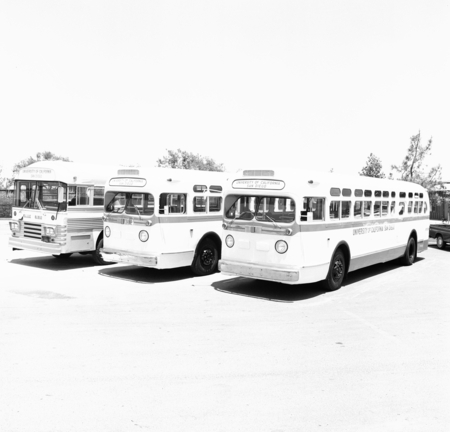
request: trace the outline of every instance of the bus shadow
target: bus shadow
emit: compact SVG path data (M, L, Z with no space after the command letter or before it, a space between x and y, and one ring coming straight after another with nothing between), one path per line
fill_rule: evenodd
M326 294L321 282L298 285L289 285L280 283L240 277L230 279L216 282L211 285L215 290L222 293L254 298L260 300L290 303L306 300L322 295Z
M260 300L291 303L306 300L326 294L333 294L333 292L326 291L322 282L295 285L291 285L242 277L236 277L231 279L215 282L211 285L215 290L222 293L237 295L254 298ZM345 279L343 284L341 290L348 286L381 274L393 271L404 266L398 261L391 261L389 262L375 265L349 273ZM419 263L426 258L421 257L417 257L415 264Z
M343 286L344 287L382 274L397 270L405 266L398 260L394 260L384 263L376 264L371 266L348 273L344 281ZM415 262L413 265L417 264L426 259L422 257L417 257Z
M93 267L97 266L91 255L72 255L71 257L63 259L49 256L22 258L17 258L9 260L9 263L47 270L56 271L76 270L77 269Z
M186 267L171 269L160 270L156 269L136 266L122 266L111 268L106 268L102 269L98 272L101 276L113 278L130 282L146 284L150 284L179 281L195 277L190 267Z

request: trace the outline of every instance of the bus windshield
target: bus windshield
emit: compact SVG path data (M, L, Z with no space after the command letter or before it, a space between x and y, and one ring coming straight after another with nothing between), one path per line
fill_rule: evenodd
M105 196L105 213L131 214L144 215L149 216L154 214L154 199L153 195L146 193L118 192L107 192Z
M258 221L269 222L290 223L295 220L295 203L293 199L282 197L272 197L250 196L240 196L228 210L226 213L226 217L232 219L249 221L255 219Z
M33 209L52 210L65 211L67 208L66 198L67 194L67 186L65 183L54 181L40 181L18 180L15 182L14 201L14 206L19 207ZM62 203L58 203L58 187L64 187L64 200Z

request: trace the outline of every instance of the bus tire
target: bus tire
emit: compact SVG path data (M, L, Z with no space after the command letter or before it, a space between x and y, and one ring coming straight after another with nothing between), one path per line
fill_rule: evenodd
M408 241L405 251L404 256L403 254L402 261L403 265L408 266L412 265L416 259L416 255L417 251L415 238L411 236Z
M193 271L196 275L201 276L211 274L217 271L217 269L219 258L219 251L216 244L212 239L206 238L200 244L197 249L196 255L192 264L191 267Z
M94 260L94 262L98 265L105 265L110 264L110 263L103 260L100 253L100 249L103 248L103 238L101 238L98 242L95 251L92 252L92 256Z
M65 259L69 258L72 254L73 253L65 253L64 254L60 254L56 255L58 254L51 255L54 257L58 259Z
M330 266L328 274L325 280L325 289L328 291L334 291L340 288L344 279L346 270L345 256L343 252L340 248L336 250L330 263Z
M441 250L445 249L446 245L444 241L443 242L443 238L440 234L436 236L436 242L437 248Z

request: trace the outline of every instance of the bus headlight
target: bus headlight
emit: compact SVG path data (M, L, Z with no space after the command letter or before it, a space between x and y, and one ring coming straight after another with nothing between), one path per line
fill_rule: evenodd
M44 236L53 237L56 235L54 227L44 227Z
M10 230L14 232L19 232L20 230L20 226L19 222L14 221L10 221L9 223L10 227Z
M283 254L288 250L288 246L286 242L284 240L280 240L275 243L275 249L278 253Z
M233 236L229 235L227 237L226 235L225 241L226 245L230 248L232 248L233 247L235 242Z
M147 231L143 230L139 232L139 238L142 242L146 242L149 238L149 235Z
M110 237L111 233L111 230L109 226L106 226L104 232L105 232L105 236L108 237Z

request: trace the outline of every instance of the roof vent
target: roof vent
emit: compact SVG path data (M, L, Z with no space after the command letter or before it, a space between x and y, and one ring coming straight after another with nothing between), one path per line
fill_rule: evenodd
M119 169L118 171L118 175L139 175L139 170L135 169Z
M265 176L263 177L272 176L273 178L274 174L274 171L272 170L244 170L243 173L244 176Z

